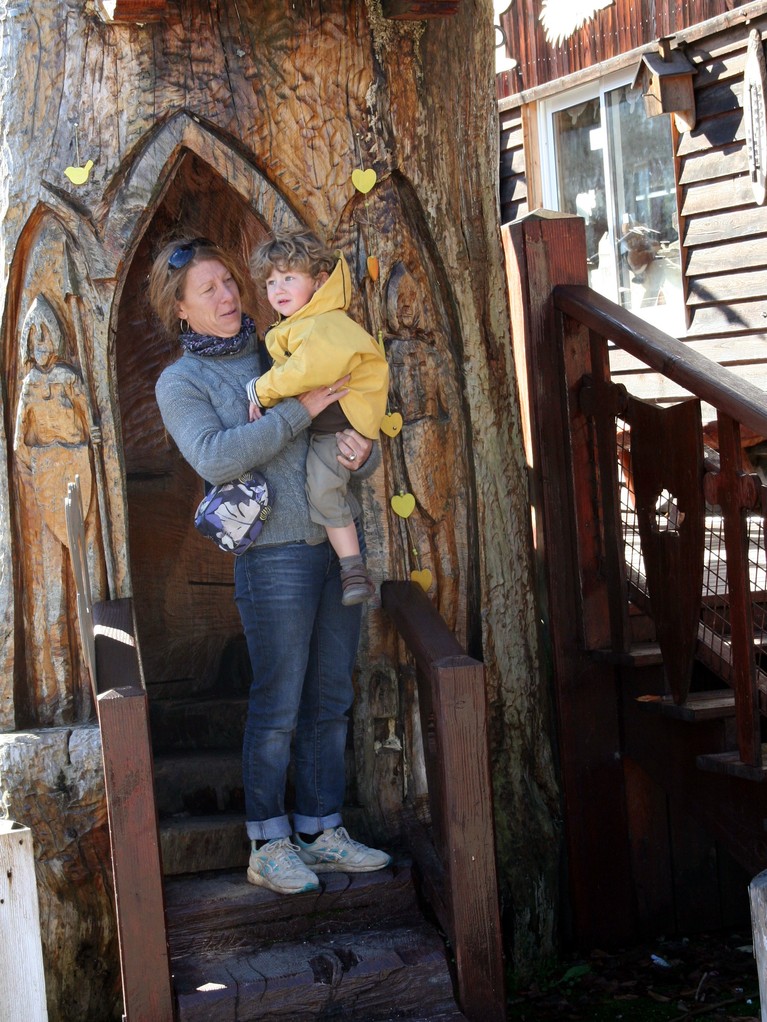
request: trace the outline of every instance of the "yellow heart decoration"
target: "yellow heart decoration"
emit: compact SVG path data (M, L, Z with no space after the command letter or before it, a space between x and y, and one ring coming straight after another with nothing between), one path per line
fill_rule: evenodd
M403 423L403 419L401 414L397 412L387 413L382 420L380 428L388 437L396 437L402 429Z
M409 493L402 493L391 498L391 507L397 515L404 518L408 518L412 513L415 508L415 499L413 495Z
M423 569L421 570L415 570L411 571L411 580L417 583L427 593L432 583L432 572L428 569Z
M370 168L365 170L355 169L352 173L351 177L354 187L363 194L367 194L375 185L377 181L377 175L374 169Z

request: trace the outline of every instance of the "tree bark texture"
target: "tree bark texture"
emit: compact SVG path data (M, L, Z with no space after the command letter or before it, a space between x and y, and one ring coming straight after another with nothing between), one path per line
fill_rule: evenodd
M58 529L57 492L76 471L90 496L86 510L93 598L134 596L147 687L184 683L188 689L208 685L239 628L230 592L231 564L190 527L200 485L164 433L152 392L159 371L179 353L152 322L144 292L147 269L166 235L186 230L247 252L273 228L304 223L348 255L357 287L351 313L385 343L391 369L390 411L403 417L401 433L382 437L383 467L362 492L370 568L378 580L431 572L430 596L469 653L486 663L490 697L498 856L514 963L523 973L553 949L559 843L558 798L551 756L546 688L539 668L527 489L498 223L492 15L485 0L463 0L455 17L414 23L386 20L376 0L297 0L289 5L269 0L184 0L167 6L165 21L107 24L85 0L19 2L0 8L2 42L0 219L0 280L8 285L3 313L3 435L11 477L0 482L0 579L0 728L83 722L92 711L77 639L65 538ZM354 720L358 799L370 809L379 835L395 833L403 800L424 795L412 677L388 620L374 607L367 615ZM373 168L378 181L366 195L353 188L352 171ZM416 510L406 519L393 513L390 499L412 493ZM253 295L247 299L261 329L270 322L269 309ZM369 255L380 262L376 280L367 271Z
M121 1000L116 921L112 904L110 849L98 727L50 728L34 732L0 735L0 785L12 816L25 819L34 841L41 930L49 1022L83 1019L104 1022L120 1017Z

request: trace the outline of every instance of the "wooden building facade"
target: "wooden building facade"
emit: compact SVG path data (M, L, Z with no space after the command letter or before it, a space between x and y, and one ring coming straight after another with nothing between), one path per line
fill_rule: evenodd
M597 290L756 385L767 389L767 305L767 218L763 182L765 129L763 40L767 32L767 3L734 3L714 0L686 5L616 2L589 17L557 22L536 4L513 5L502 18L509 53L517 65L497 76L501 148L501 220L505 224L541 206L585 216L590 283ZM630 357L613 353L613 376L638 396L667 405L686 393L647 371ZM652 95L665 74L661 49L667 46L674 86L685 90L665 112Z
M731 724L722 713L721 731L704 735L693 699L708 699L714 685L723 705L732 705L733 671L706 669L706 613L715 606L727 622L717 641L731 651L738 557L752 543L743 533L728 552L720 592L710 593L689 567L664 561L655 586L646 584L660 527L642 544L643 566L631 562L630 516L658 509L661 496L686 509L680 518L707 528L721 519L721 467L729 457L733 486L752 485L754 498L733 497L733 516L763 537L765 497L762 463L767 427L767 210L764 185L766 3L627 3L575 5L569 21L545 1L525 0L500 16L510 69L497 74L500 145L500 209L509 276L512 328L523 406L529 417L528 451L547 636L551 644L573 931L577 939L626 938L626 931L683 932L743 924L747 880L765 867L763 785L743 781L764 778L764 701L755 696L762 663L764 606L763 543L740 574L741 588L752 586L742 673L751 677L753 769L725 778L712 751L731 748ZM668 593L675 610L687 600L692 624L671 626L671 649L688 644L689 670L700 691L671 696L678 676L663 645L660 606ZM633 457L658 470L646 495L634 491ZM664 703L685 725L645 720L645 707ZM722 563L700 539L694 565ZM661 463L673 447L677 457L673 484ZM729 411L709 385L714 379L733 399ZM727 414L739 423L727 454ZM699 398L702 422L682 427L682 417L696 415ZM697 496L682 498L683 476ZM740 397L752 403L749 415L736 406Z

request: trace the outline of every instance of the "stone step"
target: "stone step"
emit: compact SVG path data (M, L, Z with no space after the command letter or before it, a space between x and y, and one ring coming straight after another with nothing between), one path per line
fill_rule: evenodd
M241 749L248 702L247 695L218 698L204 695L196 697L150 700L150 724L154 754L196 749Z
M421 925L371 930L366 928L314 935L297 942L281 942L241 948L226 955L213 951L172 958L178 1022L278 1022L299 1022L319 1018L342 1018L348 1022L384 1022L393 1019L459 1019L444 944L435 929L422 921Z
M154 757L154 781L157 810L160 817L172 817L180 814L209 815L221 812L244 812L241 748L230 750L201 750L158 755Z

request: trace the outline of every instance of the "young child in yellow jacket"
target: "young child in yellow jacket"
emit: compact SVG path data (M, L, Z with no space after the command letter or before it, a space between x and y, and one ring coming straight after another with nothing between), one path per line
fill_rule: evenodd
M376 340L346 314L351 298L351 278L345 258L330 252L313 232L304 231L276 236L256 249L250 262L255 281L265 286L268 302L283 318L266 333L265 343L274 363L271 369L247 385L252 418L280 401L335 382L348 374L347 393L313 419L310 429L306 491L312 520L323 526L340 560L343 604L349 606L369 599L375 590L361 556L356 528L345 496L351 472L338 461L336 433L350 426L370 440L377 440L387 404L389 381L387 361Z

